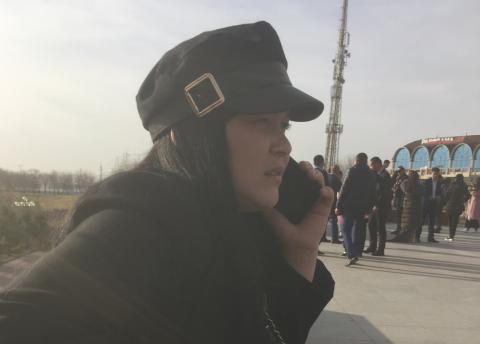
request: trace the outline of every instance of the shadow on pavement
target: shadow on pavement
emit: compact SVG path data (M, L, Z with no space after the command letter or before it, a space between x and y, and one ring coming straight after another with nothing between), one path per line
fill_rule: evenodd
M426 259L417 257L413 258L403 257L391 255L387 251L387 255L381 258L381 262L392 264L411 266L433 269L439 269L443 271L452 271L464 273L480 274L480 264L475 264L460 262L455 262L445 261L434 259ZM362 259L365 261L379 261L379 259L375 259L375 257L369 257L367 256Z
M362 344L371 343L379 343L386 344L393 343L366 318L360 315L343 313L331 311L323 311L311 330L306 344L332 343L339 344L350 343Z
M350 268L357 269L362 269L390 273L402 274L416 276L422 276L446 279L464 280L465 281L480 282L480 264L475 264L459 262L452 262L433 259L415 258L402 257L389 255L387 249L386 256L378 257L365 256L355 265ZM328 255L329 258L344 259L346 258L336 255L332 256ZM469 274L467 275L459 275L454 273ZM425 269L435 270L437 271L425 271ZM412 268L422 269L422 271L413 269ZM375 265L377 264L384 264L382 265ZM473 276L470 275L479 275Z
M475 282L480 282L480 277L478 278L465 276L461 276L441 273L430 272L414 271L406 269L402 269L386 267L380 267L364 265L357 263L354 268L359 269L369 270L390 273L401 274L414 276L433 277L433 278L450 279Z
M423 253L427 255L429 254L438 255L438 252L425 251L425 250L418 249L414 249L419 244L405 244L405 248L401 247L403 248L398 247L398 244L395 248L395 250L400 251L404 251L419 252ZM470 258L474 258L478 259L479 257L478 256L462 254L446 252L443 252L440 254L445 255L461 257ZM387 251L389 249L388 245L387 247Z
M422 246L435 247L444 250L459 250L469 252L478 252L480 248L480 242L476 241L472 242L463 242L455 241L455 243L454 244L450 243L438 244L422 243L418 243L414 245L417 246ZM441 242L445 242L440 238L435 238ZM432 246L432 245L436 245L437 246Z

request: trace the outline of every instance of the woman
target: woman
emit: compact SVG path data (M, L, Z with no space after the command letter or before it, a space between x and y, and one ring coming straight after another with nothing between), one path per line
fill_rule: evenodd
M449 186L446 194L445 201L446 201L445 210L448 216L449 226L449 236L444 239L447 241L453 241L455 236L459 220L460 215L465 209L465 203L468 199L469 195L468 188L465 182L462 174L457 174L453 182Z
M470 227L478 231L480 219L480 176L476 180L470 193L470 196L467 207L465 228L464 231L469 231Z
M285 135L290 120L305 121L316 118L323 111L323 104L292 86L286 72L287 63L278 36L268 23L260 22L206 32L180 44L165 54L146 78L137 96L137 104L144 127L149 131L154 143L152 150L136 170L115 175L93 187L78 204L65 231L66 238L27 274L13 283L0 297L0 339L10 343L304 343L310 327L333 294L334 282L326 268L317 258L318 243L325 229L333 197L331 189L323 188L317 201L299 224L292 224L274 208L279 198L278 189L292 148ZM309 164L301 164L309 178L322 182Z
M420 242L420 233L419 229L421 225L421 217L422 211L421 204L421 200L423 192L422 187L419 182L419 176L417 172L411 169L408 174L408 178L403 181L399 186L404 194L403 208L401 220L401 229L397 237L391 241L398 242Z

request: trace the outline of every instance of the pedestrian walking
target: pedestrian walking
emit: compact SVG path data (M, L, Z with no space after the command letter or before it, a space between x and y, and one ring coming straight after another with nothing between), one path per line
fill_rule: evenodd
M342 229L347 259L346 266L351 266L357 262L361 253L360 248L360 244L365 234L365 216L371 213L375 199L376 176L369 168L367 164L368 158L365 153L359 153L356 157L355 165L348 170L343 184L340 191L336 209L336 215L343 217L343 224Z
M464 181L464 178L462 174L457 174L454 181L450 185L447 192L446 197L446 202L445 209L448 216L449 224L449 236L444 239L448 241L453 241L455 236L459 220L460 215L465 209L465 204L469 197L468 187Z
M368 226L370 238L370 243L368 248L363 252L370 253L375 256L384 256L386 241L386 219L391 209L392 193L392 184L390 175L382 165L382 160L378 157L373 157L370 161L370 168L375 173L376 179L376 193L374 207L368 222Z

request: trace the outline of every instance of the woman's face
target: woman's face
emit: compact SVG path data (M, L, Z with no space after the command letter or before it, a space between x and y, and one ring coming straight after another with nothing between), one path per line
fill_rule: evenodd
M288 163L291 150L291 145L284 133L289 128L289 118L286 112L281 113L254 115L238 115L227 121L226 126L226 136L229 153L229 163L236 200L241 212L252 212L274 207L278 201L279 195L278 190L286 167Z

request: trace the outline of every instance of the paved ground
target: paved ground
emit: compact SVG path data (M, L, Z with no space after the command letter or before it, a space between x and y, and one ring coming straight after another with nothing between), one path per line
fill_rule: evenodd
M344 343L362 344L367 343L451 343L474 344L480 343L480 233L469 233L459 232L455 242L451 243L443 241L445 230L436 237L442 241L438 244L387 244L386 257L365 256L355 267L344 268L345 258L338 255L342 250L342 245L322 244L321 248L326 254L322 259L334 275L336 282L336 290L334 298L312 328L307 344ZM42 254L37 252L0 266L0 287L8 282L13 276L32 264Z
M322 259L336 279L336 290L334 298L316 322L310 333L308 344L327 343L453 343L473 344L480 343L480 232L472 233L458 232L456 240L451 243L443 240L446 235L446 229L436 236L440 244L400 244L388 243L385 257L366 256L354 267L344 267L345 258L338 255L342 250L342 245L322 243L320 247L326 254Z

